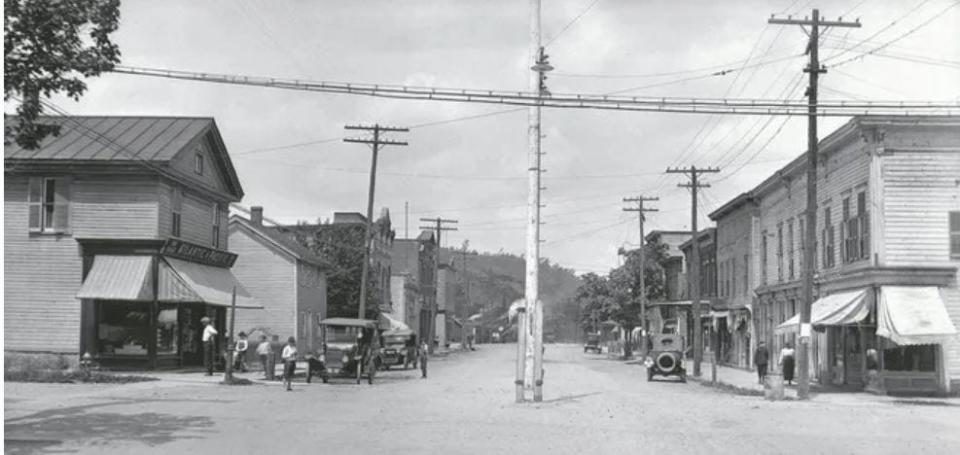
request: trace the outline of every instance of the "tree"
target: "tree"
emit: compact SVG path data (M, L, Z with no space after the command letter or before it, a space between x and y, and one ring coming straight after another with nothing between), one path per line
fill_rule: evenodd
M119 11L119 0L5 0L4 39L5 43L4 100L8 101L13 97L19 98L20 103L16 110L17 120L7 127L6 136L14 136L17 144L28 149L35 149L46 136L59 134L60 126L40 122L39 118L44 110L41 97L48 98L57 93L63 93L77 101L87 88L83 79L96 76L113 68L120 60L120 48L111 41L109 35L118 29Z

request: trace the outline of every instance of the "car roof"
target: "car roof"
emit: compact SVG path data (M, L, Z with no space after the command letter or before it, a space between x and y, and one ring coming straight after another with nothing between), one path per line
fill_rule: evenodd
M376 327L376 322L371 320L351 318L329 318L321 321L320 325L339 326L348 326L370 328Z

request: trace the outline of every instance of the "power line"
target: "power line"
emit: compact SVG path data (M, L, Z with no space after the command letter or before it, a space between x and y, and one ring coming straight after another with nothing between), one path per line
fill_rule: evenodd
M543 46L548 47L575 24L601 0L594 0L585 8L570 21L555 35Z

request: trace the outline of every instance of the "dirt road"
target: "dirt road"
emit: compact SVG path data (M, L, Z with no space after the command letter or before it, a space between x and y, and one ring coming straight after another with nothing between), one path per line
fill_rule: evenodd
M312 453L398 453L402 454L517 453L544 454L605 453L872 453L960 453L960 406L896 405L854 396L822 395L809 402L771 402L717 392L695 383L647 382L642 367L586 353L577 345L547 345L544 403L515 404L513 386L514 345L481 345L479 351L455 354L430 361L430 378L423 381L415 370L383 372L373 386L345 381L332 384L295 384L294 392L285 392L279 384L227 387L197 382L158 382L116 386L5 384L6 453L192 453L217 454Z

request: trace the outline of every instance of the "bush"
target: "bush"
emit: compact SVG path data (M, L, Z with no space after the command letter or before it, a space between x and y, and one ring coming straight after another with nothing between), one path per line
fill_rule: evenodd
M63 383L127 383L157 380L157 378L132 375L118 375L107 372L84 370L79 368L76 361L70 356L55 354L31 354L5 353L4 362L4 380L14 382Z

